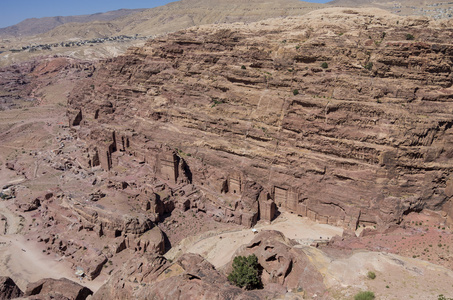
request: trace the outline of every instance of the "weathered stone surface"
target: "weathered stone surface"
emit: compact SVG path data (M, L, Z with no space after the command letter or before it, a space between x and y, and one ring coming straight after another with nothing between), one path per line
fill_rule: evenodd
M36 282L28 284L25 294L25 296L35 299L50 299L48 298L60 299L83 300L87 298L88 296L93 294L91 290L65 278L57 279L46 278Z
M140 253L144 253L146 252L151 253L164 254L165 250L165 242L163 234L159 227L155 227L148 231L139 237L134 241L135 245L133 246L134 250Z
M245 291L230 284L225 276L217 271L211 264L198 255L194 254L185 254L178 259L175 263L169 264L163 257L149 254L145 254L140 258L136 258L132 259L125 264L122 269L115 273L93 296L93 300L102 299L148 299L149 295L153 295L154 299L240 299L264 299L265 297L272 298L276 296L276 293L262 290L258 291Z
M1 300L12 299L20 297L24 294L23 293L11 278L2 276L1 278L0 276L0 298Z
M222 221L232 221L249 226L256 222L258 215L258 197L261 190L267 191L280 210L288 210L320 222L354 228L360 224L383 224L400 222L404 214L426 208L439 209L451 198L446 194L447 181L453 169L451 162L452 127L451 74L452 46L445 43L452 28L435 22L411 26L412 32L417 32L415 41L405 39L409 21L377 11L372 19L365 10L323 10L300 18L296 17L248 26L243 25L203 27L171 34L165 39L150 40L145 47L131 49L128 54L108 61L99 66L93 77L73 92L68 113L82 109L84 118L78 132L80 138L95 146L104 140L108 144L116 142L112 135L127 137L129 146L121 149L137 157L152 157L143 161L153 167L156 175L170 183L179 182L182 169L189 168L192 181L214 205L230 212L211 211ZM111 103L111 110L101 110L105 101ZM177 165L183 158L185 166Z
M308 296L319 295L323 295L326 290L321 273L311 263L309 259L302 249L292 247L297 243L286 238L280 231L261 231L256 236L249 244L244 246L235 253L235 256L247 256L253 254L257 256L259 264L263 268L261 277L265 290L275 286L281 286L290 291L304 291ZM231 265L226 270L228 274L231 270Z

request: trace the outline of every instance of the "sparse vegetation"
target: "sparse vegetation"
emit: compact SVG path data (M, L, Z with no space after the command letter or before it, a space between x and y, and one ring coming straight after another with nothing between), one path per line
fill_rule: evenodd
M416 38L411 34L406 34L406 40L413 40Z
M246 257L244 256L238 256L234 258L232 266L233 268L232 272L228 276L228 280L237 286L242 288L249 289L254 289L258 288L262 285L259 272L259 266L257 257L253 254Z
M295 96L299 94L299 93L298 89L294 89L293 92L294 97Z
M242 64L241 69L246 70L246 66L244 64L243 66Z
M368 62L365 66L365 69L370 70L372 69L373 65L373 63L372 62Z
M224 103L224 100L222 100L217 98L213 98L211 99L212 101L211 108L215 107L216 105Z
M367 274L367 277L370 279L375 279L376 277L376 276L375 272L371 271L370 270Z
M441 295L438 295L438 300L453 300L453 298L448 298L443 295L443 294L439 294Z
M321 68L327 69L328 67L328 66L327 62L323 62L321 65Z
M363 291L358 293L354 296L354 300L374 300L375 298L375 296L373 292L369 291Z

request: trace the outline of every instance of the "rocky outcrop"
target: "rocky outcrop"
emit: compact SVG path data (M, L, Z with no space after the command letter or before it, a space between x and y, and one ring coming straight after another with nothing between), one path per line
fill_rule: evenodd
M323 277L310 260L301 248L294 248L297 243L286 238L281 232L270 230L259 232L253 240L249 244L244 246L236 252L234 256L248 256L252 254L257 256L259 265L262 267L261 280L265 289L274 288L277 286L283 287L285 291L304 291L307 296L311 297L314 295L323 295L326 290L323 281ZM231 270L231 264L225 269L228 274Z
M91 290L65 278L57 279L46 278L36 282L28 284L25 294L25 296L35 299L41 299L41 295L45 299L60 299L81 300L85 300L89 296L93 294Z
M15 283L10 277L0 277L0 298L1 300L12 299L17 298L23 296L23 293Z
M146 299L151 295L156 299L254 299L273 298L278 294L268 291L245 291L230 284L225 276L217 271L211 264L198 255L192 254L185 254L172 264L168 263L163 257L149 254L145 254L143 257L131 259L117 272L93 295L93 299Z
M188 181L200 191L202 201L213 216L221 221L253 226L259 215L259 195L264 191L280 210L287 210L323 223L341 225L354 229L359 225L380 225L400 222L405 214L427 208L439 210L452 200L445 190L453 170L451 148L453 132L451 74L453 47L447 43L451 30L447 23L421 22L389 15L381 11L351 10L320 10L305 16L274 20L248 25L228 25L194 28L149 41L145 47L131 49L127 54L102 63L91 78L73 92L69 104L68 116L72 121L81 110L83 118L77 131L79 138L87 142L88 153L96 153L106 170L121 164L125 154L130 154L151 167L150 175L173 185ZM272 219L272 208L263 206L264 219ZM194 205L190 200L186 207Z
M48 85L57 81L63 78L69 79L84 78L93 72L93 66L91 63L83 62L73 59L63 58L49 58L45 59L33 60L23 63L0 68L0 110L6 110L40 104L41 100L38 94L35 94L37 88Z

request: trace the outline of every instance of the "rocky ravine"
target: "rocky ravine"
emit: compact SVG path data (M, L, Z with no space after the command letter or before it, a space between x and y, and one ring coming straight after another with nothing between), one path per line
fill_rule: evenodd
M162 179L174 190L189 184L198 197L183 197L185 206L202 208L221 220L251 226L259 219L273 219L274 204L281 210L287 210L323 223L340 225L354 229L361 225L378 226L401 222L405 214L425 209L444 210L450 217L453 212L450 199L453 194L452 164L453 118L452 62L453 46L447 43L452 33L450 24L414 18L402 18L379 11L327 9L311 13L306 16L264 21L247 25L227 25L193 28L170 35L165 39L151 40L144 48L132 48L126 55L103 62L92 76L71 93L68 113L71 125L86 144L86 153L77 159L86 169L99 165L106 170L116 170L130 154L153 169L150 176Z

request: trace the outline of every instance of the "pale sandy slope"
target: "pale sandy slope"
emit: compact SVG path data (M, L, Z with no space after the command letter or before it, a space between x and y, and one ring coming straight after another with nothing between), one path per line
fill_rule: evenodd
M329 291L326 299L353 299L355 294L360 291L369 290L374 292L377 299L436 299L440 293L453 298L453 272L443 267L419 260L400 256L392 254L366 251L356 251L348 255L327 254L318 248L307 246L312 240L329 239L335 235L341 235L343 230L333 226L318 224L305 218L283 212L272 224L260 224L254 227L258 230L277 230L283 232L287 238L295 239L301 244L295 247L302 248L312 262L323 275L324 283ZM251 229L226 232L217 231L206 233L199 236L187 238L166 254L167 258L174 259L184 252L196 253L202 255L217 268L220 269L231 260L236 250L253 239L254 235ZM367 278L367 271L373 271L378 276L373 280Z
M187 238L167 253L167 258L173 259L182 253L187 252L199 254L203 256L217 268L220 268L229 262L237 249L241 246L248 243L253 239L254 235L251 229L244 229L244 230L225 232L218 231L206 233L200 236ZM321 238L325 240L336 235L342 235L343 229L328 225L318 224L305 218L302 218L289 213L282 213L272 224L260 223L255 227L258 231L265 230L277 230L283 232L287 237L297 240L303 244L309 244L314 240Z

